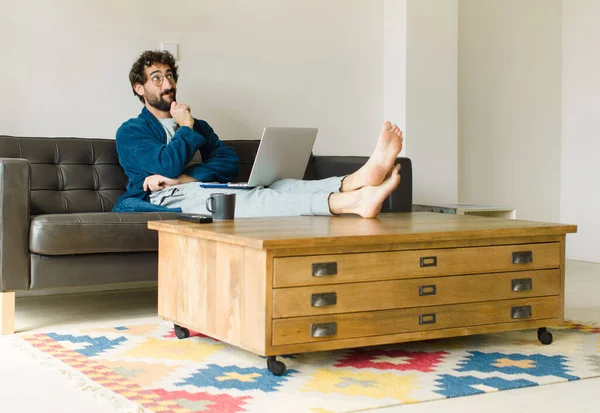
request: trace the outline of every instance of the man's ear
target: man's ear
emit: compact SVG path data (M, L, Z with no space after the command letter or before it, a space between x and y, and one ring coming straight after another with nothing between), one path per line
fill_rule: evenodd
M138 95L143 96L144 96L145 92L144 90L144 86L142 84L138 83L137 82L134 86L134 89Z

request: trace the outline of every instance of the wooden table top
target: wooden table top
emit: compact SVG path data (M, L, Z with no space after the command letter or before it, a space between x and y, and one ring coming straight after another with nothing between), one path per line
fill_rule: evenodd
M485 217L419 212L411 213L384 213L373 219L366 219L355 216L316 216L253 218L240 218L230 221L219 221L208 224L198 224L181 220L165 221L148 221L148 227L155 230L246 246L260 249L265 248L325 247L337 244L350 245L374 243L389 243L454 240L459 239L478 239L483 238L560 235L577 232L577 225L571 225Z

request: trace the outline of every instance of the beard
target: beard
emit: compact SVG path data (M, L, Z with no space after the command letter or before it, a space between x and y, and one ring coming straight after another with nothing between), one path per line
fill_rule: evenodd
M146 94L145 98L146 98L148 104L153 107L160 111L166 112L170 112L171 103L166 101L162 96L168 95L172 95L172 101L176 100L176 89L169 89L171 90L164 91L158 95Z

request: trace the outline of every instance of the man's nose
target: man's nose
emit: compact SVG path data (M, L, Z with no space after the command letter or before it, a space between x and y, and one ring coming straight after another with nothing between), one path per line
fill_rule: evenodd
M173 86L167 77L163 77L161 87L163 90L167 90L173 88L172 86Z

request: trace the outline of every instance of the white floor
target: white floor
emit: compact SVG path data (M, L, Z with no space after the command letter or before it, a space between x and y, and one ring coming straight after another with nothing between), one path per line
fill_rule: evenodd
M102 324L115 325L124 319L153 320L156 313L156 289L27 297L17 297L16 325L17 331L40 332L71 324ZM93 393L74 390L72 384L65 375L41 367L35 359L27 359L6 340L0 338L0 412L7 412L113 413L114 409L100 403ZM538 411L548 413L571 411L580 412L598 412L600 408L595 393L600 391L600 378L536 387L488 394L372 410L369 412L382 413L445 412L451 413L482 412L490 413ZM566 304L566 318L577 321L596 324L600 323L600 264L567 261ZM125 410L118 413L129 413Z

